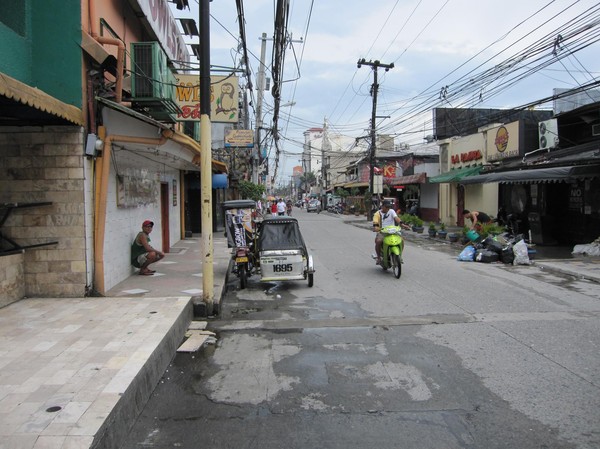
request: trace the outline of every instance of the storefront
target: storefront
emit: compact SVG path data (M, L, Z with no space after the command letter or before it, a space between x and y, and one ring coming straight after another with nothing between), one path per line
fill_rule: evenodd
M199 143L186 135L172 130L169 126L108 100L99 100L102 105L102 125L99 134L102 145L102 157L96 158L96 194L94 248L94 285L98 292L103 293L132 274L129 248L143 221L149 219L155 222L154 232L151 237L153 246L166 253L174 243L184 238L186 234L186 215L201 216L201 205L198 198L186 197L189 192L186 173L199 173L201 149ZM212 160L213 171L226 172L226 167L222 162ZM110 264L106 259L106 254L110 254Z
M441 174L430 178L429 183L439 183L439 219L447 225L456 226L464 226L462 211L466 209L480 210L493 215L497 214L497 187L493 185L477 185L468 188L464 187L462 181L479 173L487 161L485 147L487 134L483 133L442 141L440 147L440 166Z
M600 164L568 165L548 167L524 167L518 170L500 171L472 177L463 181L469 187L477 185L499 185L499 202L501 211L512 216L518 226L519 232L530 234L533 243L545 245L571 245L591 242L600 235Z

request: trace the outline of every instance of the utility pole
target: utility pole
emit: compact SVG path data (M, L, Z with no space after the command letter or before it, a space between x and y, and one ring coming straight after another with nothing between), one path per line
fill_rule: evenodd
M328 131L328 122L326 118L324 120L323 132L323 136L321 150L321 183L322 187L321 192L321 201L322 207L327 207L326 194L328 185L327 184L327 172L326 159L327 155L331 153L331 145L329 140Z
M200 30L200 72L199 81L200 85L201 153L201 234L203 253L203 290L202 297L207 309L207 315L213 315L214 299L214 281L213 251L212 200L212 179L211 122L210 118L211 106L210 77L210 13L209 0L200 0L199 18Z
M372 195L374 194L374 168L376 148L376 131L375 126L377 102L378 82L378 67L384 67L386 72L395 67L394 64L382 64L379 60L367 62L364 58L358 60L357 65L358 69L363 65L371 66L374 74L374 80L371 91L373 99L370 136L371 136L371 145L369 155L369 188ZM373 215L372 206L368 211L368 219L372 220Z
M262 33L261 41L262 41L261 47L260 64L257 76L257 96L256 123L254 152L252 160L252 178L254 183L258 185L259 162L261 158L260 137L260 133L262 125L262 106L265 87L265 58L267 37L267 33Z

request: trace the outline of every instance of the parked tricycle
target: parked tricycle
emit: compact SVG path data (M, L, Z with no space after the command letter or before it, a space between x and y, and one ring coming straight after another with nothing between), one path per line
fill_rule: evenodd
M262 219L257 213L254 201L248 200L225 201L223 205L228 243L228 247L233 248L232 252L233 270L240 280L240 288L246 288L248 277L254 274L260 275L260 281L274 281L307 280L310 288L314 283L314 268L312 256L309 254L301 233L297 219L289 217L278 217Z
M289 217L276 217L263 220L258 227L258 235L256 249L256 258L261 281L307 280L310 288L314 283L314 268L312 256L309 254L301 233L297 219Z

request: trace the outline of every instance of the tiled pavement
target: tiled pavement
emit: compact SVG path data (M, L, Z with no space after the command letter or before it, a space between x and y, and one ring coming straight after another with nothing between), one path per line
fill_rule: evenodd
M191 297L202 294L202 268L199 238L179 241L163 261L155 265L157 276L132 275L109 292L110 297L66 299L25 299L0 309L0 449L70 449L114 447L138 414L175 353L193 316ZM230 254L224 239L214 238L214 270L215 298L220 299L224 285Z

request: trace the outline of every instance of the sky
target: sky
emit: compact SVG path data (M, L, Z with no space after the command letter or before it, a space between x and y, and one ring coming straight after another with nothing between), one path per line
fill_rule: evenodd
M359 59L395 65L388 71L378 68L377 133L394 134L397 143L420 144L432 132L432 107L510 108L529 104L552 95L554 88L575 88L600 79L600 6L596 0L506 0L502 1L478 0L290 0L288 27L290 42L286 49L281 103L282 107L278 122L281 146L278 180L286 180L299 162L305 130L323 126L326 119L330 132L356 137L366 136L369 132L373 101L370 93L375 71L369 66L356 67ZM240 67L239 27L235 0L214 0L210 3L211 21L211 65L228 68ZM243 2L248 52L254 87L260 59L260 37L263 32L272 40L276 0L247 0ZM263 123L268 126L274 100L270 92L264 92ZM189 0L190 11L173 10L175 17L198 17L198 0ZM266 55L267 77L271 68L273 41L268 40ZM552 109L551 102L534 106L543 109ZM185 42L198 42L188 37ZM256 105L256 90L252 94Z

